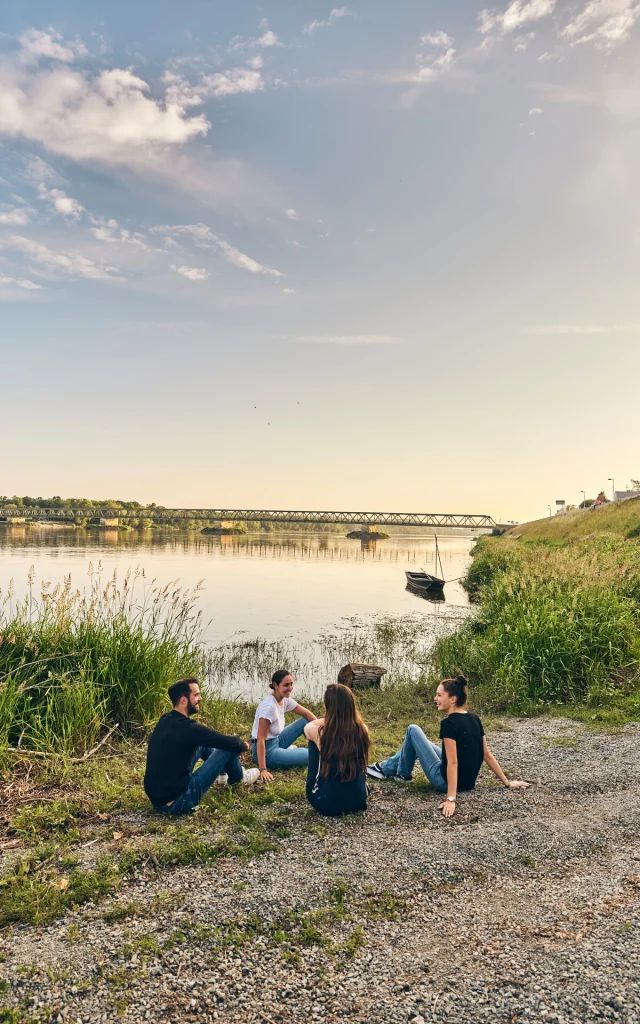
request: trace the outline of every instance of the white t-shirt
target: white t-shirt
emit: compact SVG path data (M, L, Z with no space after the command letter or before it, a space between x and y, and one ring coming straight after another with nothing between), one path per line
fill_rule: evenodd
M276 738L283 730L285 726L285 713L296 708L297 702L289 697L284 697L280 705L274 695L269 695L261 701L256 710L252 732L252 740L256 740L258 736L259 719L266 719L271 723L267 739Z

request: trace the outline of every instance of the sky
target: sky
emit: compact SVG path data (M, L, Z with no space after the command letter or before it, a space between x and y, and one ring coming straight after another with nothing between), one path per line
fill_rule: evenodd
M640 251L640 4L635 0L519 0L489 8L470 0L357 0L339 8L323 2L130 1L26 0L3 9L0 25L0 363L3 433L1 493L111 497L182 507L325 509L487 513L502 521L543 517L556 500L576 501L639 476Z

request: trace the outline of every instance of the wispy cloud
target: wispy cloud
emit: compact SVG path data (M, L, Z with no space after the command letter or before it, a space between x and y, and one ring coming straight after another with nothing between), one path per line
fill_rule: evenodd
M593 42L598 49L608 52L627 40L635 23L640 17L640 3L636 0L589 0L581 11L575 15L562 31L563 37L575 44Z
M226 261L239 268L250 272L278 277L283 277L282 273L275 269L265 266L234 247L220 236L214 233L207 225L201 223L189 225L161 225L153 227L151 231L155 233L161 233L170 238L176 236L190 236L198 247L206 249L217 249Z
M40 290L42 286L28 279L22 278L16 278L8 276L0 275L0 287L9 287L13 286L28 290Z
M87 50L84 44L79 40L71 41L64 40L61 34L53 29L46 31L37 30L32 28L24 32L19 38L23 52L23 56L28 55L36 60L44 58L60 62L69 63L73 62L76 58L87 54Z
M5 206L0 208L0 225L24 226L29 222L30 218L28 209L23 206Z
M378 335L310 335L306 336L299 336L295 340L302 343L319 344L352 345L381 345L396 344L400 342L400 338L394 336Z
M291 208L285 210L285 214L289 219L294 220L298 220L299 216L296 210Z
M54 250L39 242L19 235L14 235L0 242L0 247L21 253L39 268L39 272L47 276L58 276L63 275L77 278L100 279L109 279L118 274L120 270L114 266L98 263L78 252Z
M311 34L319 29L329 27L337 21L346 16L351 15L351 11L346 7L332 9L326 19L315 19L303 28L303 34Z
M633 334L640 333L640 322L636 323L612 324L560 324L536 325L526 328L525 333L533 335L599 335L622 334Z
M504 10L490 9L484 9L478 14L479 31L484 35L494 34L499 36L508 34L529 23L538 21L552 14L556 5L556 0L512 0Z
M170 268L180 275L192 281L197 282L205 280L209 277L209 273L205 268L201 268L184 265L177 266L172 264Z

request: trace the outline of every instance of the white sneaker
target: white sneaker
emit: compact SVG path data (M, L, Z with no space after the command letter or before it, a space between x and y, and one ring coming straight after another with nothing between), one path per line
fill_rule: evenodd
M251 768L249 769L243 769L243 785L248 786L255 784L259 778L260 774L259 768Z
M213 784L217 788L225 788L228 784L228 775L225 773L219 775L215 780Z

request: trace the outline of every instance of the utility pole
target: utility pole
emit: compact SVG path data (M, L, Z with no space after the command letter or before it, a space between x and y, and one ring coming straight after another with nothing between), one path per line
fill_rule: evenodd
M612 484L612 500L616 501L615 500L615 487L614 478L608 478L609 482L613 483Z

